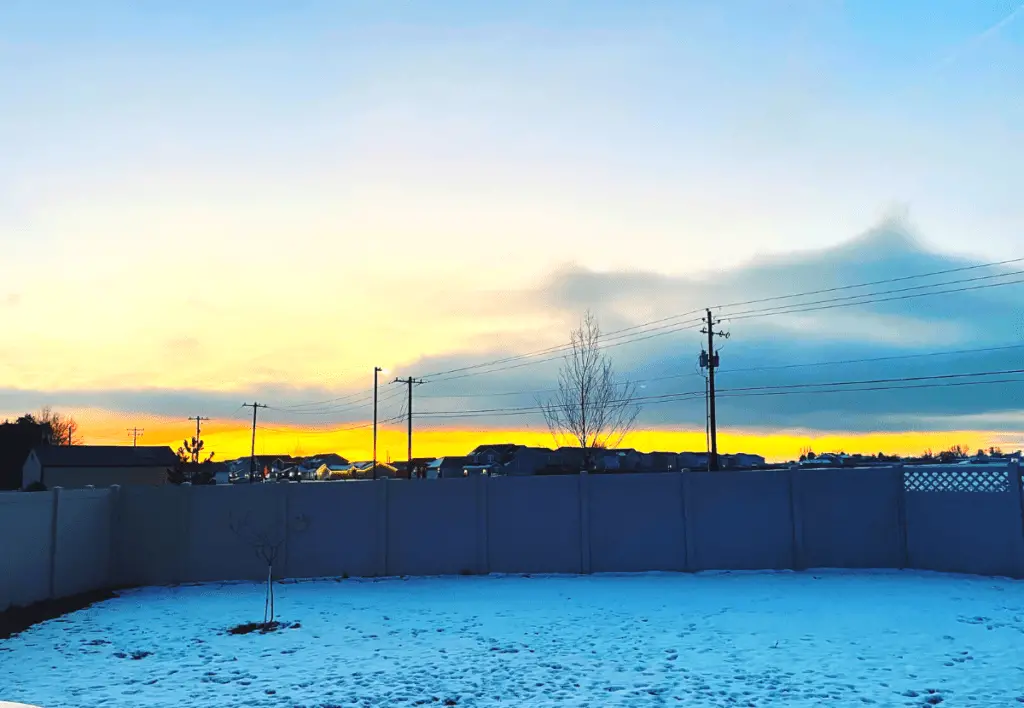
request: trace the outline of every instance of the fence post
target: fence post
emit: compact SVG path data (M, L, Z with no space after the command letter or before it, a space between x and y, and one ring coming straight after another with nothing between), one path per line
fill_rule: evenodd
M590 575L591 569L590 526L589 481L589 474L586 470L582 470L579 475L579 484L580 524L581 573Z
M907 521L905 469L902 464L896 464L892 468L897 485L897 516L898 540L900 556L900 570L910 567L908 532Z
M1022 479L1021 465L1019 459L1015 459L1010 462L1008 472L1010 476L1010 488L1016 495L1020 512L1021 537L1020 552L1018 571L1018 577L1024 577L1024 479Z
M684 525L685 560L684 572L694 572L696 565L696 544L691 521L692 515L691 489L692 473L687 468L680 472L681 476L683 525Z
M48 593L49 599L56 599L56 591L57 553L59 524L58 523L61 487L57 486L52 489L52 511L50 531L50 537L51 541L50 545L49 584Z
M290 490L295 482L290 482L283 485L278 485L279 488L283 487L281 504L282 508L280 511L283 517L283 536L284 540L282 547L284 557L280 567L283 569L282 578L290 579L294 579L293 571L289 566L289 549L291 532L290 497Z
M378 577L386 577L388 573L388 497L388 477L383 477L377 481L377 527L378 561Z
M119 560L120 552L120 533L118 532L120 515L120 494L121 486L115 484L110 487L109 496L110 505L109 548L107 583L108 588L118 587L120 583Z
M192 502L193 486L188 481L177 486L179 492L182 496L182 542L178 547L178 577L173 580L179 583L190 581L192 577L190 573L192 549Z
M489 574L489 484L489 475L480 474L477 478L477 492L476 496L477 510L477 573L484 575Z
M787 471L789 494L791 530L791 557L794 570L804 570L804 540L803 536L802 499L800 483L800 467L794 466Z

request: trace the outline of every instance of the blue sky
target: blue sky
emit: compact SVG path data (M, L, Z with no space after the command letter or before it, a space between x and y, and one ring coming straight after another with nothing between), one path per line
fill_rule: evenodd
M338 388L378 362L400 370L427 361L529 349L559 341L577 314L534 298L563 273L638 274L675 281L755 269L766 259L825 253L877 225L895 208L907 208L923 253L984 261L1024 256L1024 128L1024 9L1008 0L647 2L8 2L0 7L0 310L7 336L0 348L0 388L30 392L8 402L15 409L55 391L185 391L232 397L257 387ZM641 321L646 309L623 294L598 314L611 320ZM921 346L933 346L933 332L917 330ZM255 332L274 333L240 347ZM741 300L746 283L730 281Z

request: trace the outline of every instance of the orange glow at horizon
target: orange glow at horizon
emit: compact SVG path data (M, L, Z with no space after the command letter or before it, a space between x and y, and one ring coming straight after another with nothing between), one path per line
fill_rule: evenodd
M719 450L723 453L743 452L763 455L768 461L778 462L797 459L804 448L810 447L819 453L844 451L848 453L918 455L928 448L938 452L958 443L972 450L998 446L1002 434L985 431L852 433L837 431L763 433L758 431L726 428L719 432ZM372 456L372 431L370 427L352 429L365 423L355 422L344 425L341 430L301 428L275 422L271 431L257 428L255 454L307 455L336 452L351 460L369 460ZM466 454L478 445L488 443L512 443L554 448L555 442L547 430L504 428L447 429L414 428L413 455L417 457L435 457ZM101 411L92 411L77 416L85 444L132 444L126 429L136 424L145 430L139 445L167 445L176 450L186 437L194 435L194 423L164 418L129 419L125 415ZM235 459L251 454L252 428L236 420L220 422L212 420L203 424L202 433L206 451L215 453L215 460ZM644 451L702 451L706 449L705 431L647 429L631 433L621 446ZM383 426L378 431L378 460L405 460L408 453L405 427Z

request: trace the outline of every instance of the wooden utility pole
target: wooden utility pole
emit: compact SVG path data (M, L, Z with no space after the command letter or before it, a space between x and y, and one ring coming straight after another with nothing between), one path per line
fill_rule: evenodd
M700 362L701 368L708 368L708 384L707 393L708 423L710 431L710 446L708 462L709 471L715 471L719 470L717 443L717 426L715 388L715 371L720 363L719 353L714 349L714 336L729 338L729 333L719 331L715 333L714 328L720 321L713 319L711 309L706 309L705 327L700 331L707 335L707 350L701 353Z
M209 417L202 417L197 415L188 419L196 422L196 433L193 454L193 462L197 464L200 462L200 439L201 441L200 425L201 421L208 421Z
M133 448L137 446L137 441L138 437L144 433L144 429L134 427L126 431L132 436L133 442Z
M374 373L373 404L373 444L372 477L375 481L377 477L377 436L378 414L378 375L384 369L374 366Z
M252 435L251 457L250 472L250 483L254 482L256 471L255 448L257 413L259 408L267 408L268 406L255 401L251 404L243 403L241 407L251 407L253 410Z
M412 390L414 384L418 385L424 382L411 376L404 380L396 378L393 383L403 383L408 386L407 435L407 442L408 448L407 453L409 478L412 479L413 470L412 455L413 408L413 401Z

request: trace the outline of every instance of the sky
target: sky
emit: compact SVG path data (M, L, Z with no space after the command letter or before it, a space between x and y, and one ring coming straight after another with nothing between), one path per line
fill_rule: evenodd
M557 360L445 380L435 373L557 346L590 307L607 333L702 307L1024 258L1024 165L1012 156L1024 153L1024 8L1011 0L799 1L673 2L348 2L6 1L0 13L0 418L50 405L77 416L87 443L129 443L126 427L145 427L143 443L178 445L195 415L208 416L208 444L222 459L249 453L251 412L239 404L260 400L257 453L337 452L368 458L373 366L383 366L381 420L398 418L405 395L390 378L417 375L414 411L444 413L415 420L417 454L459 454L483 441L551 442L537 414L453 416L455 412L529 406L556 382ZM1023 368L1020 344L1022 288L1009 286L786 316L727 321L720 386L742 388ZM1022 385L1006 384L847 393L723 398L719 406L723 445L788 460L806 446L909 452L958 444L1024 447ZM702 339L692 328L610 348L621 374L642 382L645 397L704 390L694 366ZM638 433L626 442L640 448L704 449L704 402L698 398L645 404ZM405 457L404 422L383 425L381 456ZM908 356L859 364L817 363Z

